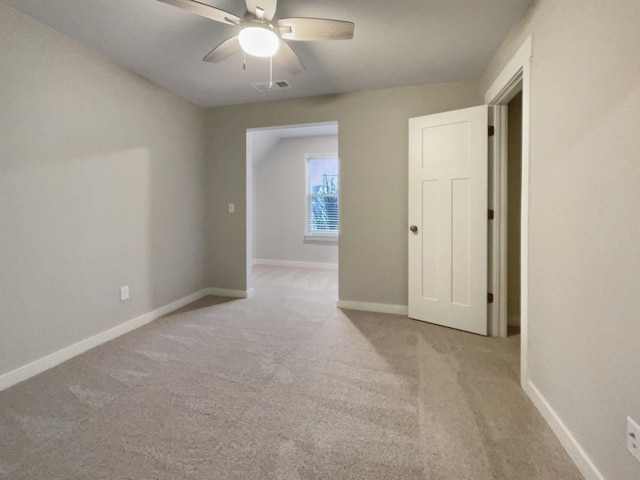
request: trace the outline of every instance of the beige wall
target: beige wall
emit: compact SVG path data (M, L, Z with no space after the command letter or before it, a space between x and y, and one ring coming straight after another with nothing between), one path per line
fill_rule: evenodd
M341 229L339 243L339 295L341 300L407 305L407 168L408 118L417 116L476 105L483 102L475 81L455 83L387 89L239 106L215 108L207 110L208 155L210 174L210 196L208 281L212 287L246 290L246 255L245 240L246 224L245 178L246 174L245 137L247 128L330 121L338 121L341 168ZM225 205L230 202L236 203L238 214L228 215Z
M255 204L254 215L254 231L255 259L317 263L334 265L338 263L338 243L316 242L304 241L307 207L306 199L307 191L306 162L305 154L338 154L338 135L324 135L310 137L284 138L279 140L271 151L255 166L253 178Z
M531 138L529 252L529 366L531 379L607 480L639 480L640 465L625 448L625 424L627 414L640 420L640 296L637 291L640 284L640 87L640 2L634 0L601 1L597 0L536 1L502 45L482 79L482 90L486 89L528 35L533 33L533 53L531 73Z
M0 375L203 288L204 216L203 110L114 64L103 57L5 6L0 5ZM119 286L130 285L131 300L119 302Z

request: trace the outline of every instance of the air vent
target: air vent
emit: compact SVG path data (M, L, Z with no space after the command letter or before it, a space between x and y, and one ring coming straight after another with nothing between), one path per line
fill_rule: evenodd
M284 80L274 81L271 89L270 86L270 82L265 82L251 84L255 89L261 92L266 92L276 90L291 88L291 86L288 82Z

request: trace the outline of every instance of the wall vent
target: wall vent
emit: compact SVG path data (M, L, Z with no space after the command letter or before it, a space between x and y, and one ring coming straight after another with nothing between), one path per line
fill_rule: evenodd
M261 92L275 91L276 90L291 88L291 85L287 81L283 80L273 81L273 86L270 90L269 85L271 84L268 82L253 83L252 86L257 90Z

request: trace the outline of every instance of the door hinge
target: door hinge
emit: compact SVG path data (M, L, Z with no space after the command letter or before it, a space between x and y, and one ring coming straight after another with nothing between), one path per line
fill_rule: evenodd
M488 212L488 218L489 220L493 220L495 216L495 211L493 209L489 209Z
M488 128L488 136L490 137L495 135L495 127L493 125L489 125Z
M488 293L487 296L487 300L488 304L492 304L494 301L494 294L492 293Z

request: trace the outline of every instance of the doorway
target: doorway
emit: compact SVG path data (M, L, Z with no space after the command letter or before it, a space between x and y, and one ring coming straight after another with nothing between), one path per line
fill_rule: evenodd
M522 175L522 92L519 92L507 105L507 197L506 205L507 227L507 264L506 268L507 278L507 336L515 335L520 333L520 291L521 261L520 254L521 232L521 197Z
M253 288L256 273L270 271L275 279L287 269L293 272L304 268L310 275L315 270L333 270L337 280L338 256L339 196L338 122L278 126L247 130L247 282ZM256 287L265 283L263 277Z
M524 390L529 391L528 356L528 228L530 151L529 147L530 127L531 68L532 48L532 37L529 36L498 75L485 94L485 103L498 106L498 112L503 112L506 118L508 105L516 96L521 95L521 165L520 205L519 272L520 283L519 287L520 355L520 384ZM498 293L498 306L491 318L493 336L506 336L508 328L508 279L506 248L498 249L498 275L492 286ZM498 225L498 244L505 244L507 239L507 216L501 216ZM495 128L504 138L508 138L508 123L504 117L504 121L496 122ZM498 197L496 202L497 214L508 207L506 195ZM495 192L508 191L506 187L507 180L506 175L502 175ZM506 142L502 142L500 149L503 153L502 158L506 157Z

